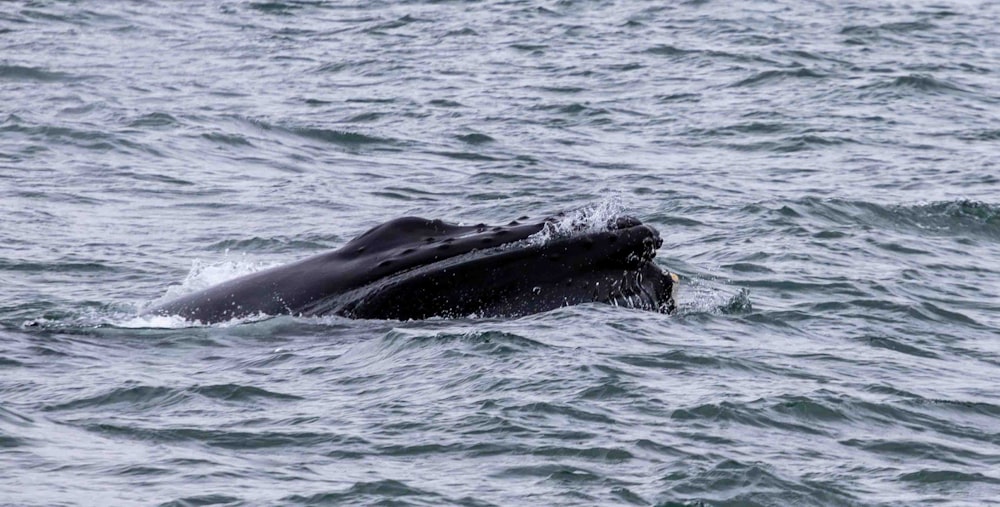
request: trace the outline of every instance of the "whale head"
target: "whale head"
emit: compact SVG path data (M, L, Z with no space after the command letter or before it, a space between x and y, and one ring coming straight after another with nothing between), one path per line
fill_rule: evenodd
M656 230L632 217L619 217L598 230L577 227L556 231L558 217L532 222L515 221L505 226L458 226L438 221L409 217L386 223L352 241L342 250L368 252L370 262L389 272L376 276L372 281L315 306L309 313L336 313L351 317L406 320L433 317L512 317L541 312L564 306L594 302L669 313L676 308L677 276L660 269L653 261L662 240Z
M668 313L674 311L677 276L664 272L652 261L662 242L656 230L632 217L620 217L597 227L569 224L559 216L537 221L519 219L504 225L458 225L415 217L404 217L379 225L337 249L296 262L246 275L151 308L149 314L178 315L192 321L211 323L252 316L286 314L307 316L340 315L353 318L410 320L434 317L515 317L582 303L599 302Z

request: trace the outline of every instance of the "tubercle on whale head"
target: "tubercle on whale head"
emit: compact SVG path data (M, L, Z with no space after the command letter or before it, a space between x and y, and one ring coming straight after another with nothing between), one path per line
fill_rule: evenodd
M382 253L390 254L400 250L412 251L415 246L445 243L468 245L462 251L516 242L528 238L534 239L536 243L543 243L551 239L570 237L600 232L621 231L644 225L641 221L631 216L623 215L608 219L605 223L588 219L580 220L563 212L538 220L531 220L523 216L504 225L491 226L481 223L474 225L461 225L436 219L427 219L411 216L398 218L372 228L347 243L342 250L347 254L370 256ZM656 231L650 227L651 231L658 237Z
M614 229L624 229L641 225L644 225L641 221L634 217L628 215L624 215L616 218L613 223L609 223L609 228Z

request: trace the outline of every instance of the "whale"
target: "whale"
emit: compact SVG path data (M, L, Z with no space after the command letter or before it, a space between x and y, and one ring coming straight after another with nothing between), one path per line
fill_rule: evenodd
M653 260L663 241L656 229L631 216L615 217L601 227L566 226L564 213L536 221L522 217L503 225L461 225L434 219L403 217L378 225L336 249L287 264L245 275L155 306L142 313L149 315L176 315L193 322L209 324L262 316L292 315L305 317L333 315L357 319L411 320L433 318L511 318L549 311L561 307L594 302L670 314L676 309L677 275L663 270Z

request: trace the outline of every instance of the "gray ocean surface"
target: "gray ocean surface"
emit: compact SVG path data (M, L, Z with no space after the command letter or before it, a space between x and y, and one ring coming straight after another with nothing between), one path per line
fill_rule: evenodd
M328 2L324 1L80 1L0 2L0 505L711 505L1000 505L1000 4L995 2L641 1ZM655 262L681 276L680 310L673 316L590 303L517 319L463 319L408 322L282 317L199 327L138 317L141 309L203 286L338 247L374 225L406 214L477 224L593 207L632 214L657 228L665 240Z

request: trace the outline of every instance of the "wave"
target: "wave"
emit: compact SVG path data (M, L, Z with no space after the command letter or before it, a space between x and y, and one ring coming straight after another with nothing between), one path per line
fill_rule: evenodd
M306 496L296 494L281 498L281 502L287 502L291 504L310 505L364 504L387 503L404 505L410 503L404 500L406 497L418 498L433 504L444 504L456 502L458 499L449 499L431 491L424 490L400 481L386 479L369 482L357 482L342 491L316 493ZM395 501L386 501L391 498Z
M735 87L757 86L786 80L787 79L799 79L806 78L815 79L828 77L827 75L819 72L804 68L789 70L769 70L758 73L748 78L739 81L730 86Z
M285 129L289 132L304 137L343 146L354 147L361 145L372 144L391 144L394 142L390 139L349 131L310 127L291 127Z
M82 80L86 78L80 76L76 76L72 74L40 68L15 65L0 65L0 81L18 81L53 82L70 82Z
M113 406L116 412L136 412L155 411L168 407L189 402L196 398L200 398L217 402L244 404L257 404L270 400L282 402L303 399L299 396L267 390L259 387L229 383L225 384L198 386L186 388L173 388L161 386L140 385L116 388L97 394L43 407L42 409L49 412L106 410Z
M380 147L384 149L397 147L403 144L401 140L347 130L335 129L317 126L281 125L258 119L242 117L233 118L239 122L244 122L264 131L289 135L303 139L323 142L336 145L346 149L358 149L364 147Z
M238 251L267 252L295 252L299 253L330 248L325 242L306 239L298 240L280 236L269 238L255 237L247 239L229 239L216 242L206 247L211 250L222 251L227 253L231 250Z
M914 73L890 78L879 78L873 82L858 87L859 90L877 95L886 95L890 97L909 95L953 95L988 103L997 103L997 97L990 95L990 91L979 87L967 87L950 80L922 73Z
M922 234L955 235L1000 239L1000 205L967 199L908 204L882 204L866 201L809 197L785 203L778 208L767 208L767 212L782 216L792 222L801 217L817 218L830 225L916 231ZM745 212L756 213L764 209L760 203L744 207Z

